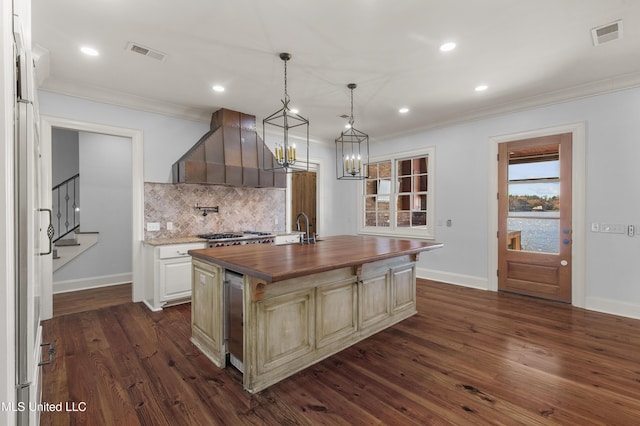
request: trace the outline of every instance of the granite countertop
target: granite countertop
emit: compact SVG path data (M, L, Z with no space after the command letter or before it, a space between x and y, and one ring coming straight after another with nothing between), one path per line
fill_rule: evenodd
M143 240L143 243L148 245L155 246L167 245L182 244L202 242L207 242L207 240L200 238L196 236L181 236L183 237L170 238L148 239ZM279 232L273 232L274 236L285 235L289 235L302 234L305 232L295 231L283 231Z
M151 239L143 240L143 243L148 245L155 246L167 245L182 244L192 243L207 242L207 240L194 236L189 236L185 237L170 238L156 239Z

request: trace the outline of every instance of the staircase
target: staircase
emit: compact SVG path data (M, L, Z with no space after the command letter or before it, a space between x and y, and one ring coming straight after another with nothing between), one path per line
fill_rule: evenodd
M53 272L54 272L72 260L97 243L99 234L98 232L80 232L76 231L68 235L64 238L59 239L54 245Z

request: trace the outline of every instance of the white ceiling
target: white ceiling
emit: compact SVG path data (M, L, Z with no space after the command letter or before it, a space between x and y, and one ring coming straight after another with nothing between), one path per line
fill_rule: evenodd
M32 0L33 41L42 53L38 66L43 88L55 92L203 120L222 107L255 115L259 121L279 109L283 95L283 63L277 54L289 51L288 90L292 104L309 120L312 138L331 144L344 128L345 120L340 115L349 113L349 82L359 84L354 93L355 128L368 133L372 140L509 111L640 85L640 0L311 0L189 0L182 2L163 0ZM593 47L590 29L623 19L624 38ZM165 61L159 61L124 50L129 41L167 53ZM86 44L100 50L97 57L84 56L78 49ZM455 41L458 48L445 54L438 47L445 41ZM225 93L214 93L211 88L215 83L225 86ZM490 86L484 93L473 90L480 83ZM408 115L397 114L402 105L410 108Z

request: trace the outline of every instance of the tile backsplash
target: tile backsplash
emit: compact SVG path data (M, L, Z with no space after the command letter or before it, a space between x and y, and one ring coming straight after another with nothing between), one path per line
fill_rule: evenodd
M174 184L144 182L145 215L144 240L186 237L204 233L239 231L271 231L280 232L284 231L286 194L284 189L231 187L218 185ZM219 213L210 213L206 216L195 209L196 205L210 207L219 206ZM146 231L148 222L156 222L160 224L160 231ZM173 230L167 230L167 222L172 222Z

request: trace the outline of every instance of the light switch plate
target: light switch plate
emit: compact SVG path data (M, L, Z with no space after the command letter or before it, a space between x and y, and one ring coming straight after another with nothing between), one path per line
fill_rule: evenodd
M159 231L160 229L160 223L156 222L150 222L148 223L147 224L147 231Z

